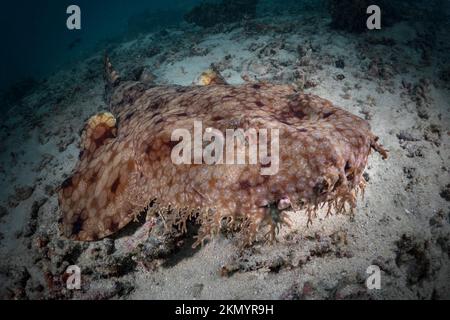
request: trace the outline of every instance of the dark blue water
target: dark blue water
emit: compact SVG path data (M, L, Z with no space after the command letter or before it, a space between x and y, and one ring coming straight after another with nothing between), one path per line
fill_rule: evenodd
M7 2L3 0L0 15L0 34L3 48L0 52L0 89L25 77L40 77L63 66L72 60L101 46L107 41L123 35L127 30L128 22L131 17L147 10L154 12L161 10L171 10L175 12L188 9L192 4L199 2L198 0L134 0L130 1L120 0L17 0ZM67 18L66 9L70 4L76 4L80 6L82 15L82 30L70 31L65 27ZM179 16L174 15L174 23L178 23Z
M176 24L183 20L183 14L202 1L200 0L52 0L16 0L7 2L3 0L0 15L0 33L2 45L0 52L0 91L20 80L29 77L39 79L54 71L68 66L75 61L96 50L101 50L114 41L120 41L121 37L134 35L139 32L139 28L149 29L149 25L142 25L138 23L130 27L129 23L131 18L146 12L153 14L161 9L160 20L155 21L155 27L168 21ZM450 0L414 1L395 0L388 1L391 6L402 8L413 3L420 9L420 4L425 10L436 7L438 12L448 10ZM66 8L72 4L78 4L82 10L82 30L76 31L69 31L66 27ZM303 3L307 7L325 9L329 0L273 0L279 3ZM260 0L258 4L270 2L270 0ZM346 13L342 11L342 19L346 19ZM403 9L399 9L400 13L395 19L399 18ZM236 1L257 1L255 0L232 0ZM266 12L262 14L277 14L273 12ZM449 16L441 15L438 20ZM422 18L419 11L417 18ZM354 0L346 0L342 2L350 2ZM374 3L388 0L379 0ZM236 12L237 16L242 12ZM150 30L141 30L145 32Z

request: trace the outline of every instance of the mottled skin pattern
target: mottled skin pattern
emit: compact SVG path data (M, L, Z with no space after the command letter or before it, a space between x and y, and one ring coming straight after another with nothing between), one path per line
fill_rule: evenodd
M185 230L186 221L195 217L200 225L198 244L223 229L241 230L246 244L252 243L261 235L273 240L276 228L281 223L289 223L283 211L277 204L288 199L293 209L305 209L310 219L314 216L319 206L325 204L339 213L354 208L357 191L364 187L362 175L372 148L386 155L366 121L332 105L329 101L313 95L298 93L292 86L261 83L236 86L220 85L184 87L176 86L149 86L139 82L122 82L115 87L111 96L111 113L117 118L117 129L103 125L97 130L98 121L89 121L82 145L90 149L81 152L79 162L72 177L64 182L59 193L60 206L62 210L61 230L66 237L82 241L94 241L115 233L152 205L169 226ZM174 165L171 160L171 150L176 143L170 141L173 129L185 128L192 131L194 120L203 122L203 128L212 127L221 130L237 128L278 128L280 132L280 162L278 175L264 176L260 174L260 165ZM102 117L112 123L111 119L103 113Z

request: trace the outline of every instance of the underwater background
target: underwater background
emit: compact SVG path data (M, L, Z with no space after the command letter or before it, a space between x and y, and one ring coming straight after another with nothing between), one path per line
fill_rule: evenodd
M15 299L395 299L450 299L450 0L214 0L129 0L16 0L2 3L0 14L0 108L2 115L0 122L0 298ZM201 85L201 73L211 68L232 85L264 82L293 86L297 92L317 95L366 120L389 152L388 161L372 155L364 175L367 186L364 198L359 199L355 217L321 215L309 227L304 212L293 215L293 228L283 228L273 245L260 244L238 251L235 237L226 233L198 248L192 250L193 236L190 231L184 238L163 233L164 220L138 221L124 234L93 243L77 243L61 237L57 224L61 214L57 194L60 186L73 171L80 153L80 134L91 116L109 109L103 75L103 59L106 51L114 67L124 79L148 82L157 85ZM86 273L82 290L72 291L65 288L65 269L71 265L79 265ZM369 265L377 265L382 271L382 290L369 290L365 284ZM366 8L374 3L381 7L381 30L368 30ZM81 8L81 30L68 30L66 8L74 3Z
M12 2L4 2L0 17L0 34L3 40L3 49L0 53L1 68L0 81L0 92L20 80L41 78L51 72L96 50L104 50L113 42L126 37L182 23L186 14L197 4L202 2L211 3L220 3L220 1L188 0L177 0L167 1L145 0L121 1L123 0L67 1L42 0L38 1L20 0ZM444 0L423 1L419 0L414 1L394 0L388 5L395 8L393 15L397 19L426 20L434 24L448 25L450 1ZM258 15L277 15L276 10L283 12L291 10L314 10L326 17L330 15L328 0L266 0L258 2L274 3L276 8L268 6L259 9ZM67 7L72 4L79 5L82 9L82 30L69 31L65 26L68 15L64 13ZM341 20L345 20L345 8L351 8L350 2L343 1L340 5L336 0L337 5L335 10ZM238 19L240 15L231 13L234 19ZM360 5L364 7L366 1L362 1Z
M112 0L92 0L68 1L42 0L38 1L20 0L13 2L4 2L0 18L0 33L4 42L0 55L2 63L1 68L0 88L4 88L19 80L32 77L36 78L44 76L60 67L96 50L104 50L110 42L136 31L136 26L132 25L133 17L138 19L140 15L150 14L149 19L140 31L151 31L155 28L159 28L180 23L182 18L182 13L188 10L191 6L200 1L194 0L183 1L179 0L172 1L136 0L132 1ZM71 31L66 28L67 17L66 8L73 4L80 6L82 13L82 30Z

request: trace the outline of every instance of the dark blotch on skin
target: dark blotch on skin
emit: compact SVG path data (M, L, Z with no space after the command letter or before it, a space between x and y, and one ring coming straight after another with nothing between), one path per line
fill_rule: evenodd
M300 119L303 119L307 117L307 115L301 110L298 109L300 108L291 108L292 114L296 117Z
M61 187L64 189L68 187L72 186L72 177L71 177L67 179L63 182Z
M103 135L99 137L100 138L94 140L94 142L96 145L98 147L104 144L105 140L112 138L114 138L114 135L111 129L107 127Z
M219 121L225 119L221 116L215 116L211 119L214 121Z
M111 222L110 228L112 232L113 231L118 230L119 226L120 225L114 222Z
M325 180L321 180L315 185L313 189L314 193L318 196L325 193L329 186L327 181Z
M251 187L251 186L248 180L244 180L246 181L240 181L239 184L240 188L244 190L250 189Z
M291 123L287 121L286 117L281 117L283 118L277 117L275 117L275 119L282 123L287 125L291 125Z
M221 99L224 100L229 99L233 99L234 97L230 95L226 95Z
M157 112L153 114L151 118L152 119L153 119L161 114L158 112Z
M134 114L134 112L132 112L128 113L125 117L125 120L129 120Z
M345 172L349 172L347 171L351 169L351 166L348 160L345 165L345 169L344 167Z
M349 171L353 168L352 167L351 164L347 161L345 167L345 171L347 178L348 181L352 181L354 178L354 173Z
M154 102L150 104L149 104L148 108L151 109L156 109L160 106L160 102L158 101L159 102ZM155 114L156 116L156 113Z
M178 87L176 90L177 93L182 93L187 92L187 88L185 87Z
M326 112L328 113L324 113L323 118L325 119L329 117L335 113L331 112Z
M77 218L77 219L73 225L72 228L72 235L78 235L81 231L83 227L84 221L81 217L81 213L80 213Z
M88 183L93 183L97 180L98 174L97 172L94 172L91 177L90 177L88 181L90 182Z
M164 144L168 146L171 151L172 149L173 148L177 145L178 145L179 142L177 141L173 141L171 140L164 143Z
M120 177L118 177L114 182L112 186L111 185L111 190L114 194L115 193L120 183Z

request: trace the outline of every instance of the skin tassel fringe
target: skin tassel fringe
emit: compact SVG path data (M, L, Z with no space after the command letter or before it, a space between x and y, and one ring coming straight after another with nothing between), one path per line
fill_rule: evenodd
M244 218L239 218L228 215L222 215L218 213L217 208L179 208L171 205L167 206L163 206L159 205L156 199L153 199L146 210L147 218L158 215L162 218L167 232L178 232L177 237L187 233L187 225L189 221L194 222L200 226L198 233L195 237L196 240L192 247L195 248L200 245L203 245L221 232L237 232L241 235L240 246L242 248L250 246L256 242L261 241L269 243L276 241L276 237L282 226L291 227L292 223L289 218L288 212L303 212L307 217L307 227L311 226L313 222L317 217L320 210L326 209L325 217L341 214L348 215L352 218L355 214L356 204L358 195L364 198L365 183L362 178L360 183L353 188L341 186L335 194L327 195L327 199L311 204L305 204L301 200L296 204L282 210L278 209L275 204L271 204L267 208L266 214L262 217L257 215L248 215Z

